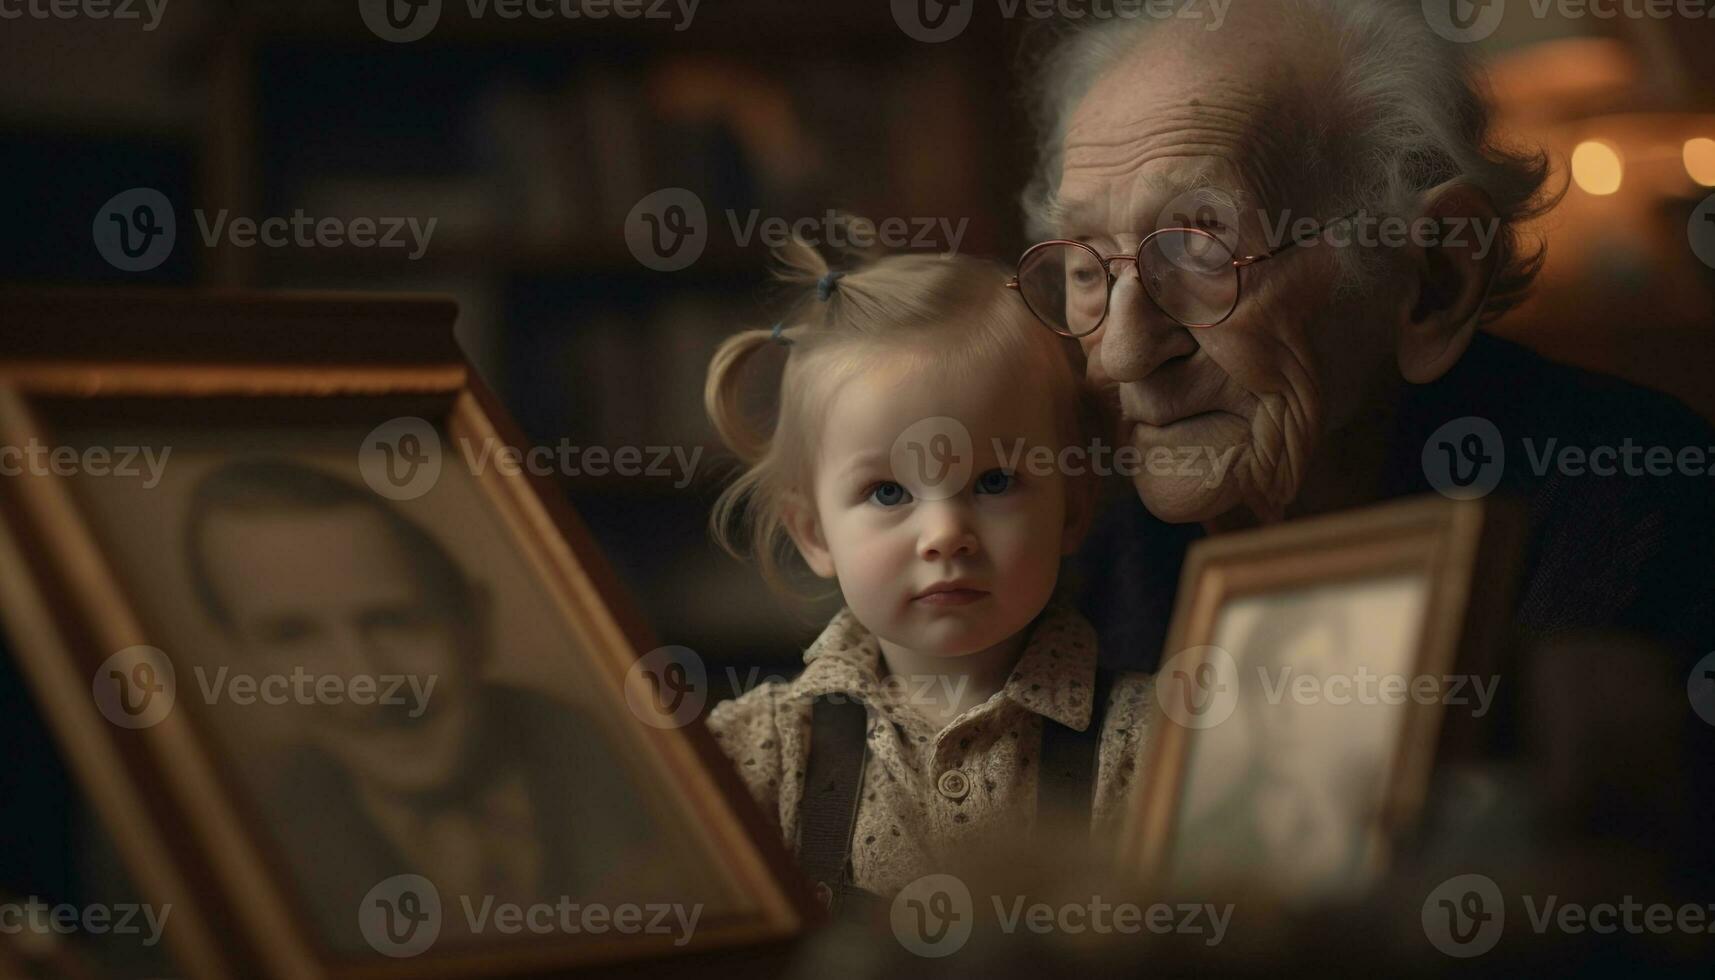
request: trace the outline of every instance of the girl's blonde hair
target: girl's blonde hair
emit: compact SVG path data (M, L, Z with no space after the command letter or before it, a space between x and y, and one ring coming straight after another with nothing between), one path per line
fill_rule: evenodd
M1014 290L1006 288L1008 272L995 263L957 255L855 253L856 264L840 273L812 246L796 240L776 252L775 278L800 295L774 329L746 329L723 342L712 359L705 388L705 406L719 436L744 466L740 474L719 496L710 518L715 541L735 557L753 556L770 585L787 592L782 567L796 552L785 526L785 511L794 494L812 507L815 447L830 394L841 384L884 359L906 358L913 367L931 368L948 381L1001 375L1027 392L1045 387L1052 400L1062 445L1088 445L1088 438L1105 431L1106 412L1080 381L1072 356L1075 343L1052 332L1032 315ZM1069 478L1068 506L1093 507L1097 487L1093 479Z

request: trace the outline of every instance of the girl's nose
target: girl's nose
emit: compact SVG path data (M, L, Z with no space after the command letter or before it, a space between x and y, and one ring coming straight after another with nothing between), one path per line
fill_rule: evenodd
M951 557L974 555L978 549L978 541L969 521L964 506L955 500L933 502L922 507L924 524L919 542L919 557L925 560L944 560Z

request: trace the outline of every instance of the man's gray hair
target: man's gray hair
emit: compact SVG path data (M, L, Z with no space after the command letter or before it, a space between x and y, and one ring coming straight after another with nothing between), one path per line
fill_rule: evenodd
M1354 211L1412 218L1419 193L1451 179L1461 179L1486 194L1500 219L1494 245L1495 276L1481 319L1487 323L1521 302L1544 259L1543 242L1524 242L1519 225L1552 209L1564 191L1545 190L1550 165L1545 151L1504 146L1491 130L1489 97L1468 46L1446 41L1431 30L1415 0L1269 0L1291 18L1294 48L1308 58L1326 58L1326 73L1309 72L1306 90L1286 97L1306 101L1289 109L1290 118L1265 123L1303 129L1291 175L1278 175L1308 197L1295 205L1320 210L1323 220ZM1038 140L1036 169L1022 199L1032 237L1052 237L1056 229L1062 146L1068 122L1081 99L1161 21L1139 16L1093 19L1060 28L1035 58L1026 92ZM1341 248L1337 252L1360 267L1346 266L1348 286L1374 272L1378 249ZM1234 16L1257 1L1236 0Z

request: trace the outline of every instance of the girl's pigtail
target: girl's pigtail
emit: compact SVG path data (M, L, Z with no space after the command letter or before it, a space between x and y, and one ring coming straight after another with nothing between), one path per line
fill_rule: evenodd
M704 393L705 409L724 444L746 465L755 465L766 453L773 435L746 413L745 385L746 368L757 352L776 345L770 330L753 329L738 333L722 343L711 360Z

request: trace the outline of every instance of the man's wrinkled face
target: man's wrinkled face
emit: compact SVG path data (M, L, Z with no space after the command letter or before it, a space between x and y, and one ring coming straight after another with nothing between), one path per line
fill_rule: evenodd
M1116 280L1105 320L1097 331L1082 338L1089 383L1116 396L1124 428L1119 437L1144 453L1170 451L1178 458L1214 459L1232 452L1232 466L1222 475L1143 466L1133 479L1138 495L1153 514L1172 522L1210 521L1244 506L1262 519L1277 519L1298 493L1324 431L1348 420L1365 375L1380 361L1383 339L1352 328L1355 317L1330 310L1338 264L1329 246L1299 247L1242 270L1238 304L1226 321L1203 329L1182 326L1153 305L1131 261L1112 264ZM1278 97L1251 80L1278 78L1278 72L1248 72L1243 58L1154 38L1104 75L1072 112L1064 141L1058 236L1086 241L1104 255L1134 254L1143 235L1192 215L1242 257L1278 248L1271 226L1292 203L1276 201L1296 135L1270 123ZM1233 196L1235 207L1199 208L1211 191ZM1292 219L1334 217L1287 211Z

